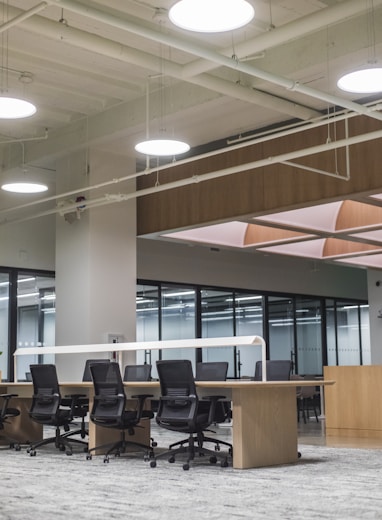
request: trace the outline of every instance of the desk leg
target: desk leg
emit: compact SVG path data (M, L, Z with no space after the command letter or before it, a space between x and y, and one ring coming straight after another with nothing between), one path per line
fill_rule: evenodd
M243 388L233 389L232 395L233 405L233 468L241 469L297 462L298 456L298 446L296 404L296 388L270 387L266 388L247 389Z

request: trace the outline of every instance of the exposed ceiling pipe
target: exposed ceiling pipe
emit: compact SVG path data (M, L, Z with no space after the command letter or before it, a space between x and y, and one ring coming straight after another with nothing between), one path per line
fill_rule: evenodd
M364 12L367 7L365 3L359 0L351 0L347 1L343 1L331 7L327 7L279 27L273 28L267 32L247 41L235 43L235 53L239 59L259 53L276 46L284 44L289 41L319 30L326 26L329 26ZM203 73L215 68L215 64L202 59L198 59L184 66L184 73L185 77ZM232 56L232 47L220 50L220 53L226 56ZM374 0L374 8L381 4L382 0Z
M188 41L182 40L175 36L161 32L137 24L132 21L118 17L98 9L88 7L77 3L72 0L52 0L54 4L62 6L69 10L112 26L132 33L151 40L186 52L228 68L250 75L292 91L297 91L313 98L323 101L332 105L338 105L358 113L380 120L382 120L382 114L375 112L370 112L363 105L320 91L297 82L260 69L247 63L243 63L238 60L224 56L213 50L205 48L198 44ZM379 4L382 0L376 0Z
M161 73L161 65L158 61L158 57L142 51L128 47L117 42L68 26L62 28L62 24L37 16L23 23L23 29L39 34L43 34L54 40L64 41L65 43L125 62L156 71L157 73ZM245 87L210 75L204 74L186 81L234 98L272 109L297 119L307 120L318 116L320 112L272 95L254 90L250 87ZM183 81L183 67L171 61L164 59L160 61L167 75ZM19 9L10 7L9 11L15 14L20 13Z
M22 12L14 18L0 25L0 34L6 31L24 21L38 13L43 10L51 4L54 3L49 1L45 1L38 4L32 8L26 11Z
M294 127L286 126L284 130L280 129L277 133L267 133L257 136L252 136L250 141L246 140L233 144L222 149L213 150L206 153L171 162L131 174L100 183L52 196L9 208L0 210L0 215L28 208L37 205L55 200L68 198L76 195L83 194L89 191L106 187L133 180L137 178L184 165L214 156L219 155L250 146L291 135L323 126L331 125L357 116L357 114L344 112L341 112L336 115L332 115L328 119L325 115L316 120L306 123L296 124Z
M60 206L50 210L45 211L21 218L9 219L4 219L0 224L19 223L50 215L57 214L65 215L67 213L78 210L80 205L87 209L108 205L112 203L121 202L144 196L155 194L172 189L184 187L189 185L239 173L244 171L257 169L275 164L289 161L307 156L357 144L368 141L382 138L382 130L373 131L368 133L318 145L312 147L294 151L227 168L200 175L195 175L188 178L170 182L162 185L157 185L127 194L106 194L102 197ZM327 173L331 176L334 176L340 180L348 180L348 178Z

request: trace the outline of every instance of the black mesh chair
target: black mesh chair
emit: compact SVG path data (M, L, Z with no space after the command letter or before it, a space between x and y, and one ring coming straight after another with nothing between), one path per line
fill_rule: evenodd
M20 411L18 409L10 407L10 403L11 399L19 396L16 394L0 394L2 401L0 416L0 438L8 443L10 448L14 449L18 452L21 448L19 442L9 436L5 431L5 425L11 422L12 419L20 415Z
M115 362L107 362L103 363L91 364L90 369L92 377L94 389L94 400L93 407L90 414L90 418L94 424L106 428L110 428L119 430L121 435L119 441L96 446L88 450L87 459L93 458L91 452L100 451L105 452L104 457L104 462L109 462L109 455L113 453L117 456L125 452L128 447L132 448L132 451L143 451L146 459L152 458L154 454L151 446L131 440L126 440L126 432L131 436L135 434L135 430L143 417L143 410L146 399L152 396L147 394L131 396L138 401L136 410L126 410L126 397L125 393L119 365Z
M32 420L45 426L51 426L55 427L55 436L46 438L40 441L33 443L32 442L26 451L32 456L36 456L36 449L47 444L54 443L55 447L66 452L67 455L72 455L72 443L82 444L87 452L87 443L82 440L72 438L67 440L71 433L70 426L74 418L74 400L70 400L71 406L63 406L62 402L55 364L39 364L37 365L31 365L30 368L33 384L33 391L32 402L29 414ZM62 427L65 432L60 432Z
M283 381L290 380L290 378L292 367L292 362L289 360L267 360L266 363L266 375L267 381ZM254 380L257 381L262 381L262 361L256 361Z
M172 431L189 434L187 441L181 441L178 448L172 447L157 456L150 463L151 467L155 467L157 459L167 457L170 462L174 462L177 454L185 454L186 460L183 465L183 470L189 470L190 462L194 460L196 455L208 455L210 463L215 464L219 456L222 468L228 466L229 452L221 453L207 449L202 445L206 440L203 433L213 422L217 401L225 396L212 396L207 398L210 405L207 410L199 404L191 362L187 360L164 360L156 362L160 382L161 392L156 420L159 426Z
M152 367L151 364L143 364L141 365L126 365L124 370L124 374L123 381L151 381L151 371Z
M225 381L227 376L228 368L228 362L199 362L196 364L195 381ZM232 417L230 402L225 400L220 400L216 402L215 414L213 420L214 425L215 424L223 423ZM218 439L204 437L204 441L207 441L215 443L215 449L219 452L221 443L229 447L231 454L232 452L232 444ZM210 404L201 401L198 406L207 406Z

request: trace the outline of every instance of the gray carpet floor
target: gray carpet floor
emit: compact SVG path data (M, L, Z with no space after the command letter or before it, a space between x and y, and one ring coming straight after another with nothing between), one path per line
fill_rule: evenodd
M77 448L71 457L50 447L41 448L35 457L29 456L24 448L20 453L7 449L0 449L1 481L0 520L63 519L145 519L149 520L258 519L286 520L357 519L382 519L382 450L346 449L299 445L302 457L296 464L246 470L235 470L231 467L223 468L204 463L196 464L188 471L183 471L181 463L170 464L163 458L154 469L137 454L113 458L105 465L102 456L87 460L85 454Z

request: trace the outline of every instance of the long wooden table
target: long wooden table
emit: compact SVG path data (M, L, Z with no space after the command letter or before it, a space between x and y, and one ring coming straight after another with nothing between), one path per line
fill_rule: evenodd
M296 386L312 386L312 381L289 381L271 382L240 380L222 382L209 382L205 381L196 383L199 395L224 395L232 401L233 468L242 469L297 462L298 456L298 447L296 399ZM40 439L42 435L42 428L30 421L27 412L33 388L31 383L1 383L0 393L10 392L17 393L20 397L12 403L21 407L22 415L8 426L21 442ZM146 393L158 398L160 388L158 382L129 382L124 385L128 397L138 393ZM119 434L109 429L98 427L89 422L89 448L108 441L111 434ZM92 383L60 383L61 394L80 393L88 395L91 402L93 395ZM150 420L144 420L141 428L136 429L135 440L148 443L150 435ZM319 381L322 386L331 385L335 381Z

